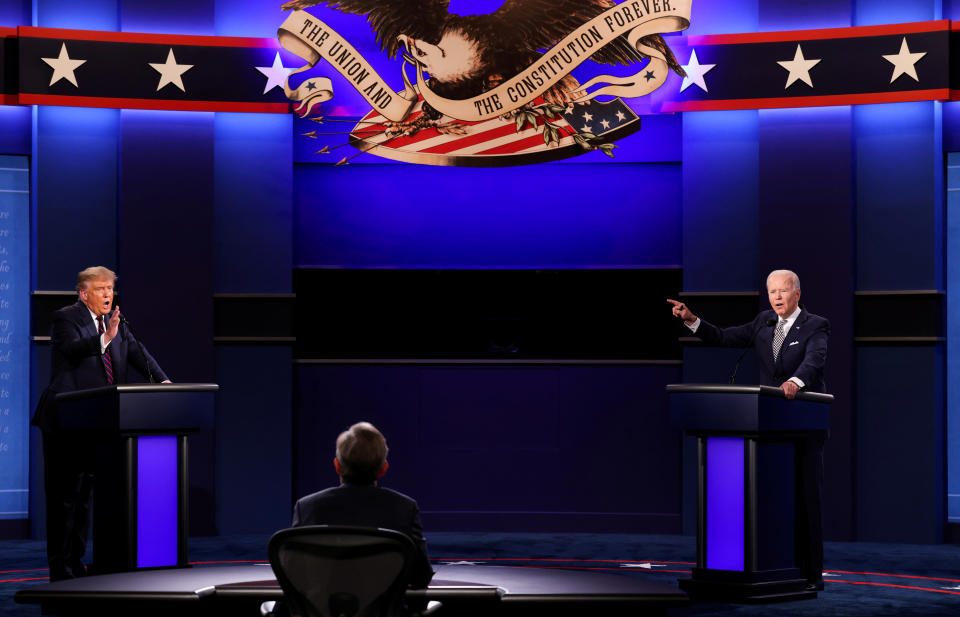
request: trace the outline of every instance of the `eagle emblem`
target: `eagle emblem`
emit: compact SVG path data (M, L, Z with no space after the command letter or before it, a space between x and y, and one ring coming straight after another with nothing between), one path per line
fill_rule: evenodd
M436 165L513 165L555 160L599 149L611 157L615 141L639 129L640 119L619 97L642 96L665 82L668 72L686 75L661 33L688 27L690 0L645 0L617 3L612 0L506 0L497 11L477 16L449 13L449 0L292 0L281 7L295 12L280 30L280 44L311 62L303 70L325 58L365 96L373 109L350 132L349 143L361 150L389 158ZM320 4L341 12L364 16L376 35L377 42L389 58L399 57L416 72L416 83L411 82L402 67L404 91L385 90L385 83L348 43L303 9ZM609 65L639 65L642 70L629 78L601 76L582 84L569 72L586 61ZM318 88L311 82L308 88L284 89L303 115L309 115L316 103L332 98L332 86ZM613 99L603 103L595 98L604 94ZM608 85L590 89L607 80Z

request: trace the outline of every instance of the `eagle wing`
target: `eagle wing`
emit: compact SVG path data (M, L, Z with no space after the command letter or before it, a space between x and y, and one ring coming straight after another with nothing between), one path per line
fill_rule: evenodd
M448 10L449 0L293 0L281 6L284 10L301 9L319 4L325 4L336 10L347 13L364 15L376 34L376 40L389 57L394 57L400 47L397 37L401 34L435 43L442 33L443 26L449 15Z
M516 39L524 42L530 52L548 48L575 29L615 5L614 0L507 0L493 15L503 23L503 27L514 31L519 35ZM629 44L625 36L621 36L590 56L596 62L610 64L632 64L647 57ZM651 35L649 43L658 48L665 48L668 61L674 70L680 69L667 46L659 35Z

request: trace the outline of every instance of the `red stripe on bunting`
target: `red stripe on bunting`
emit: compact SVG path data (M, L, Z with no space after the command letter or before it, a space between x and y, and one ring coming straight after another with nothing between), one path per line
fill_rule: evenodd
M669 101L662 104L662 111L667 112L761 109L867 104L899 102L908 102L938 100L950 100L953 91L946 89L839 95L753 99L736 99L705 101Z
M259 113L289 113L290 103L268 103L168 100L158 99L138 99L53 95L19 94L19 103L28 105L32 104L127 109L141 109L187 111L217 111Z
M25 37L110 42L159 44L164 45L183 45L196 46L260 48L279 48L278 40L265 38L164 34L138 33L123 32L79 30L25 26L18 26L19 36Z
M681 42L689 46L779 42L852 38L857 37L878 36L943 31L959 28L956 24L952 24L950 20L931 21L900 24L805 30L694 36L678 37Z

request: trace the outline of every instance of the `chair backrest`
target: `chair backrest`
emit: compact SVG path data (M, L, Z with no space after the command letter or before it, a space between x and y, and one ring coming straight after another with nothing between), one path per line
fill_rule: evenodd
M285 603L292 614L298 617L392 617L401 613L411 563L415 549L412 541L404 533L383 529L345 526L317 525L291 528L276 532L269 541L268 552L270 563L284 594Z

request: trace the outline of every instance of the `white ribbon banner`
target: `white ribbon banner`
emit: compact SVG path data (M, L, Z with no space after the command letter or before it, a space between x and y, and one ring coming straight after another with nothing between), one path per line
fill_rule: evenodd
M633 98L647 95L665 82L669 72L666 59L661 52L640 42L643 37L653 34L681 31L689 27L692 0L632 0L618 4L574 30L529 67L494 89L469 99L457 100L442 97L429 90L421 65L417 71L417 88L426 103L446 116L463 121L483 121L522 107L542 95L592 55L624 34L631 45L651 59L640 71L630 77L598 76L577 88L584 91L598 84L606 84L578 99L584 101L605 95ZM284 48L306 60L308 64L290 74L309 69L324 57L385 117L394 121L402 121L416 102L416 94L403 74L406 89L400 95L394 92L363 57L342 37L312 15L303 11L294 11L278 30L278 39ZM332 90L327 79L324 93L304 92L304 85L294 91L285 86L287 97L300 103L298 110L307 105L304 116L315 103L332 98Z

